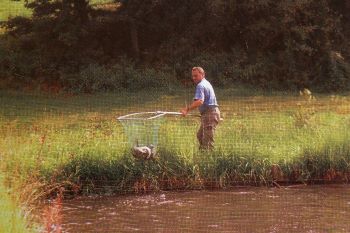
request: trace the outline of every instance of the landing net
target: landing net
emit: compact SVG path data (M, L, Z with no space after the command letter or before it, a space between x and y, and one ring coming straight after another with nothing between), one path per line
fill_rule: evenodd
M134 113L119 117L117 119L122 125L130 146L147 146L152 145L156 147L158 144L158 135L161 124L165 121L163 116L167 113L161 112L141 112L139 113Z

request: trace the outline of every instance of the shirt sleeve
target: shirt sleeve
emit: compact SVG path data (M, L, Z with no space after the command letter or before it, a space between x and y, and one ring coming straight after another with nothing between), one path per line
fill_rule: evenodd
M194 98L196 100L200 100L204 101L204 87L201 85L197 85Z

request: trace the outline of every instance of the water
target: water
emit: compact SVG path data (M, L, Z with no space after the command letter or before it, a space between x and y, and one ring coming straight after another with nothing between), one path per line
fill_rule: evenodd
M153 194L125 196L93 197L81 197L71 200L64 200L62 210L62 226L63 232L183 232L304 232L312 233L337 232L350 232L350 186L339 185L331 186L299 186L280 188L238 188L228 191L202 191L180 192L164 192Z

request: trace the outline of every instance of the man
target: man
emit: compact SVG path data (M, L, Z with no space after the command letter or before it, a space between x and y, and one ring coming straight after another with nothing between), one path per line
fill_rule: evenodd
M181 110L181 112L185 117L188 113L188 112L198 107L201 115L201 124L199 129L197 133L197 138L200 144L199 148L202 150L212 150L214 146L214 133L220 119L220 113L217 102L215 94L212 86L205 78L205 73L202 67L192 67L192 79L195 84L197 84L195 94L194 100L191 105Z

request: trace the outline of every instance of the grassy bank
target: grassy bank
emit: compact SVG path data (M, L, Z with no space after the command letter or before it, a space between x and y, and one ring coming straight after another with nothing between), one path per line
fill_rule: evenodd
M25 8L24 3L26 2L23 0L15 0L17 1L11 0L4 0L0 1L0 22L2 21L6 21L9 17L22 16L26 17L30 17L32 13L30 9ZM111 2L110 0L90 0L90 4L94 5L103 4Z
M0 103L2 107L0 111L1 131L0 145L2 158L1 169L9 186L20 187L37 199L64 187L70 192L83 193L99 192L103 193L144 191L162 189L224 188L237 184L266 185L299 182L347 182L350 177L350 137L349 128L350 98L346 96L317 96L317 100L307 101L296 95L282 95L278 93L262 96L258 94L243 97L239 90L218 90L219 102L224 118L217 129L216 140L216 149L210 153L198 152L195 134L199 124L199 119L195 117L167 117L161 127L159 133L159 158L154 161L138 161L131 156L129 143L121 125L114 118L131 112L160 110L177 111L192 98L192 89L185 92L169 95L162 93L128 93L70 96L58 96L36 95L2 92L0 96ZM22 188L31 185L30 189Z
M22 16L30 16L31 14L30 10L26 9L24 6L24 0L19 1L3 0L1 1L0 2L0 22L3 21L7 20L9 17Z
M5 233L21 233L26 232L30 233L35 231L34 227L29 224L28 220L28 216L24 210L19 206L21 205L17 197L13 197L13 196L8 188L4 187L3 180L0 175L0 210L1 208L0 217L0 232Z

